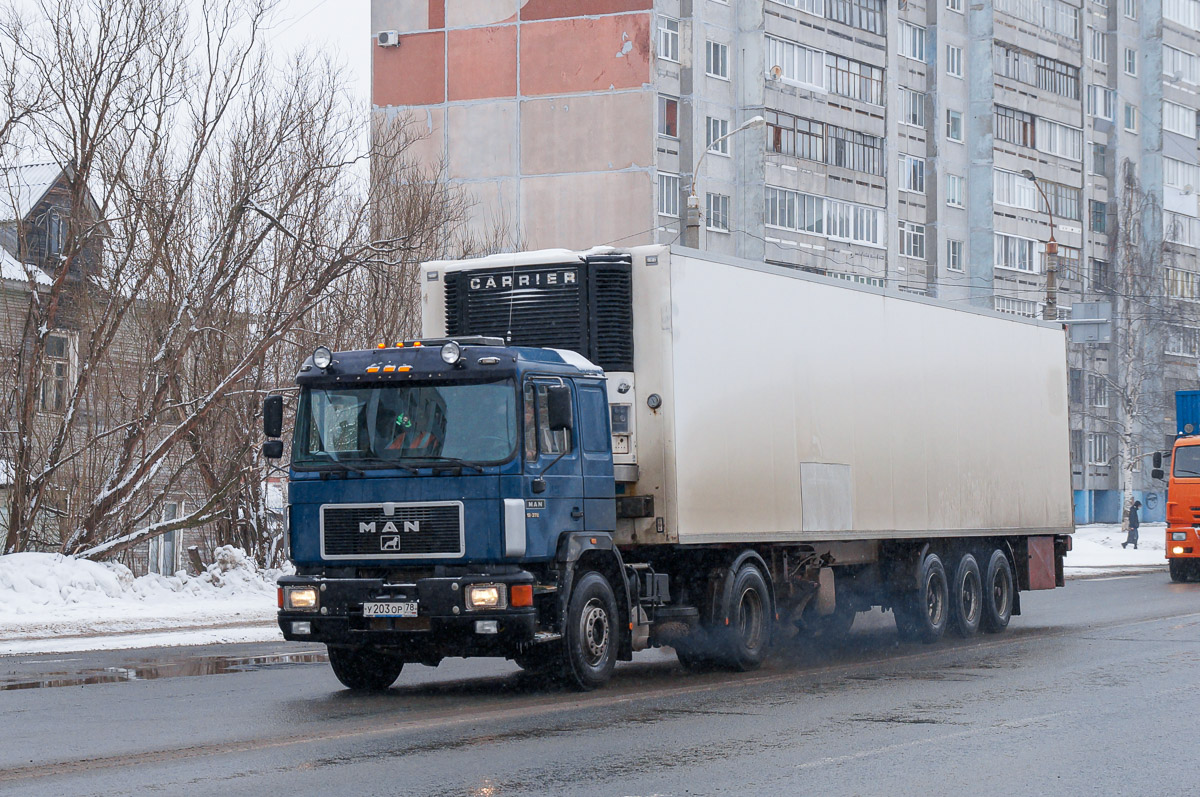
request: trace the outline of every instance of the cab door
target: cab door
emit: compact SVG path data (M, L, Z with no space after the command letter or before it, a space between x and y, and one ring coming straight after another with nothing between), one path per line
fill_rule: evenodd
M573 416L578 419L577 402L570 380L541 377L527 377L522 388L524 425L522 497L525 501L527 558L552 558L555 553L560 533L584 530L584 494L578 438L578 423L573 429L550 430L547 392L552 387L566 387L572 391Z

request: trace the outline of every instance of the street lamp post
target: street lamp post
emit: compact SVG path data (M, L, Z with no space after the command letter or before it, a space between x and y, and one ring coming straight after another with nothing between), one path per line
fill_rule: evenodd
M700 167L705 157L718 143L752 127L756 127L765 124L765 118L761 116L754 116L730 132L713 140L706 148L697 161L693 170L687 205L684 245L693 248L700 248L700 214L699 203L696 191L696 183Z
M1020 174L1033 183L1044 201L1049 219L1050 234L1046 246L1046 300L1043 312L1043 319L1049 321L1058 321L1057 296L1057 244L1054 237L1055 226L1051 204L1048 199L1038 180L1031 170L1025 169Z

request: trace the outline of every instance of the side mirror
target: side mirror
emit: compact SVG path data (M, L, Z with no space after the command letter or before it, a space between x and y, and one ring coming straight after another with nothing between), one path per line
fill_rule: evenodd
M1154 452L1152 458L1152 467L1155 469L1161 469L1163 462L1163 457L1161 452Z
M282 432L283 404L283 397L279 395L272 395L265 398L263 404L263 429L264 435L270 438L277 438L281 436Z
M268 459L280 459L283 455L283 441L276 439L265 441L262 446L262 452L264 457Z
M551 431L568 430L573 429L573 416L571 398L571 390L567 385L549 387L546 394L547 404L548 426Z

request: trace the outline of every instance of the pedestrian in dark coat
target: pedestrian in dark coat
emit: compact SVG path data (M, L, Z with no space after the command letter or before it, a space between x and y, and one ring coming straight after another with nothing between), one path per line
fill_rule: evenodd
M1135 501L1131 507L1129 515L1127 540L1121 544L1124 549L1128 544L1132 544L1135 550L1137 549L1140 522L1138 510L1140 509L1141 505L1140 501Z

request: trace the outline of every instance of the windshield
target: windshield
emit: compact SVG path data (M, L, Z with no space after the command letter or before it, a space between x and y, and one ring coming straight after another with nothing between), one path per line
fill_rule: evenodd
M1187 478L1200 477L1200 446L1183 446L1175 450L1172 474L1174 477Z
M514 455L519 437L516 390L511 379L488 383L456 384L387 385L347 388L310 388L303 392L299 409L293 463L301 467L337 462L366 467L409 466L423 460L461 461L478 464L504 462Z

